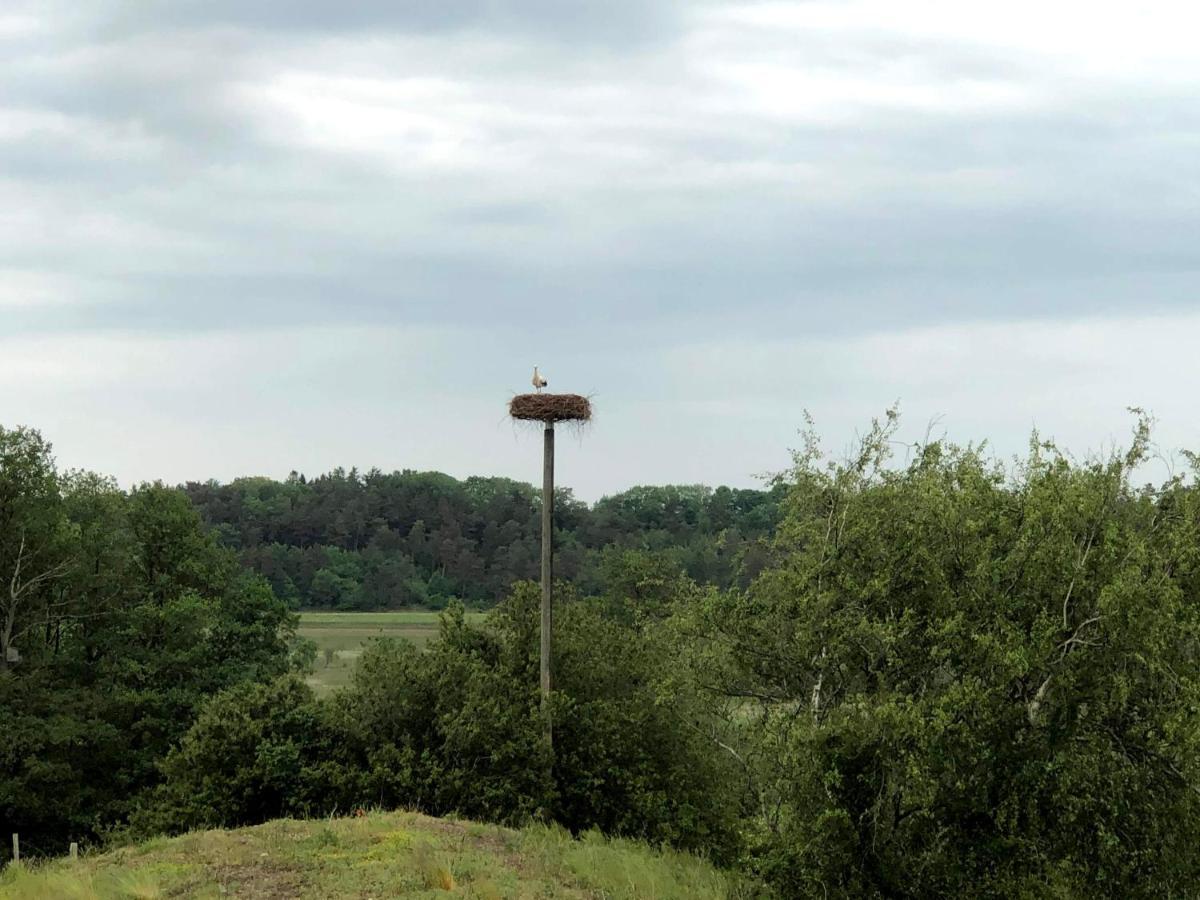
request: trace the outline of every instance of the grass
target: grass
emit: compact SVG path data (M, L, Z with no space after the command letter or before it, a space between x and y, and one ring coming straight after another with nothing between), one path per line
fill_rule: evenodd
M577 841L559 828L540 826L517 830L396 812L320 821L281 820L252 828L198 832L171 839L163 838L99 855L6 869L0 876L0 900L156 900L169 897L320 898L462 897L495 900L502 898L591 898L609 900L724 898L733 894L733 883L702 860L687 855L590 834Z
M326 693L348 683L364 646L371 638L386 637L404 638L421 647L438 634L439 613L427 611L402 611L398 612L302 612L298 635L313 641L317 647L317 658L314 671L308 680L317 692ZM467 613L467 619L475 621L482 619L483 613ZM327 648L333 654L327 664L326 659Z

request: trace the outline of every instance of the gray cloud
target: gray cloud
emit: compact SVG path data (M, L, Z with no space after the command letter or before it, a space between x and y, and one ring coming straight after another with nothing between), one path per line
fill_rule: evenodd
M1200 68L1174 36L1187 23L1160 23L1149 33L1100 14L1049 42L1034 3L1014 6L1011 27L976 26L953 11L929 20L919 5L898 20L875 0L764 5L701 3L222 3L29 4L0 19L0 209L0 336L30 345L108 335L137 344L197 335L268 340L289 329L447 330L472 351L461 365L495 375L557 345L585 389L604 389L606 371L647 370L681 347L785 339L842 342L951 324L966 328L1142 315L1184 316L1197 305L1200 113L1192 89ZM894 397L881 382L870 413Z
M119 0L93 11L80 22L95 34L107 37L174 29L181 30L228 28L273 34L375 34L388 31L434 35L461 33L467 31L523 36L592 47L625 47L668 40L677 33L688 4L675 1L648 3L637 0L577 0L568 5L549 0L464 0L452 3L430 3L419 0L362 0L352 3L328 3L321 0Z

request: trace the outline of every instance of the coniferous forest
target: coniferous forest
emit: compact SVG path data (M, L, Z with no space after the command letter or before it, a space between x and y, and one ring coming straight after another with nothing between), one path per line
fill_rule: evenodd
M0 429L0 823L21 835L28 855L61 854L68 840L101 847L144 836L357 810L402 808L508 824L542 821L696 851L728 870L748 897L1081 897L1189 896L1200 878L1200 458L1185 455L1178 471L1147 484L1144 465L1154 451L1148 422L1139 418L1125 447L1081 459L1035 437L1022 460L1001 463L979 446L932 441L895 450L896 415L888 414L844 458L830 459L810 433L787 472L766 492L642 487L587 507L563 495L563 576L557 587L552 746L546 741L538 692L538 587L527 579L536 507L530 488L510 482L409 473L125 489L100 476L58 470L46 440L31 428ZM388 638L369 643L347 688L317 697L302 678L313 657L295 637L296 606L375 608L414 603L445 604L438 637L424 649ZM464 616L466 602L489 608L482 623Z
M300 609L375 610L420 607L441 609L453 598L472 606L490 607L502 598L516 580L537 578L540 548L540 492L528 484L500 478L473 477L460 481L440 473L406 471L389 473L338 469L310 480L295 473L284 482L250 477L229 483L188 483L184 490L222 544L236 551L246 567L266 577L277 595ZM766 541L778 520L782 486L764 491L696 486L635 487L590 506L575 499L568 488L555 493L556 572L586 593L595 593L638 557L657 566L680 571L696 581L725 588L753 577L763 562Z

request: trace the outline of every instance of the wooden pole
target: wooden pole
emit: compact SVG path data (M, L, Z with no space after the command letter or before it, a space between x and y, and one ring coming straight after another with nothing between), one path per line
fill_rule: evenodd
M20 862L20 852L19 835L16 833L12 833L12 847L13 863L16 864Z
M78 842L71 842L69 845L69 855L71 860L77 860L78 856Z
M547 741L552 747L552 721L550 705L551 679L552 590L553 564L554 424L547 420L544 432L544 471L542 505L541 603L540 656L540 676L541 696Z

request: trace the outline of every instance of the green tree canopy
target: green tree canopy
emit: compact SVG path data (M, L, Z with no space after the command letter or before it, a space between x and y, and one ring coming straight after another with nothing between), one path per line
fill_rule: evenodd
M274 678L287 670L296 617L262 580L245 573L230 552L219 547L184 493L155 483L124 493L112 481L85 472L59 476L45 442L35 430L0 428L0 623L12 661L0 666L0 823L5 833L20 832L27 854L60 853L70 840L87 840L125 820L141 795L160 780L157 764L193 722L204 699L236 683Z
M513 582L538 576L540 555L540 495L532 486L504 478L471 477L460 481L442 473L406 471L389 473L338 469L313 479L291 477L282 483L264 478L188 484L185 489L224 545L237 550L245 566L268 579L276 593L304 609L369 610L419 606L442 608L452 599L489 607L507 595ZM781 490L713 490L703 486L638 486L587 506L564 489L556 494L556 572L588 593L604 593L609 570L602 557L609 550L657 553L694 579L724 587L735 583L776 523Z
M873 428L855 458L826 468L814 439L798 454L771 564L747 591L716 594L678 616L699 685L726 706L726 741L742 760L757 807L757 865L787 895L821 897L1177 896L1191 892L1200 877L1200 498L1181 476L1141 488L1133 477L1150 452L1148 425L1142 420L1128 449L1081 463L1036 439L1026 460L1008 467L989 460L982 449L933 442L912 448L906 464L888 464L895 418Z

